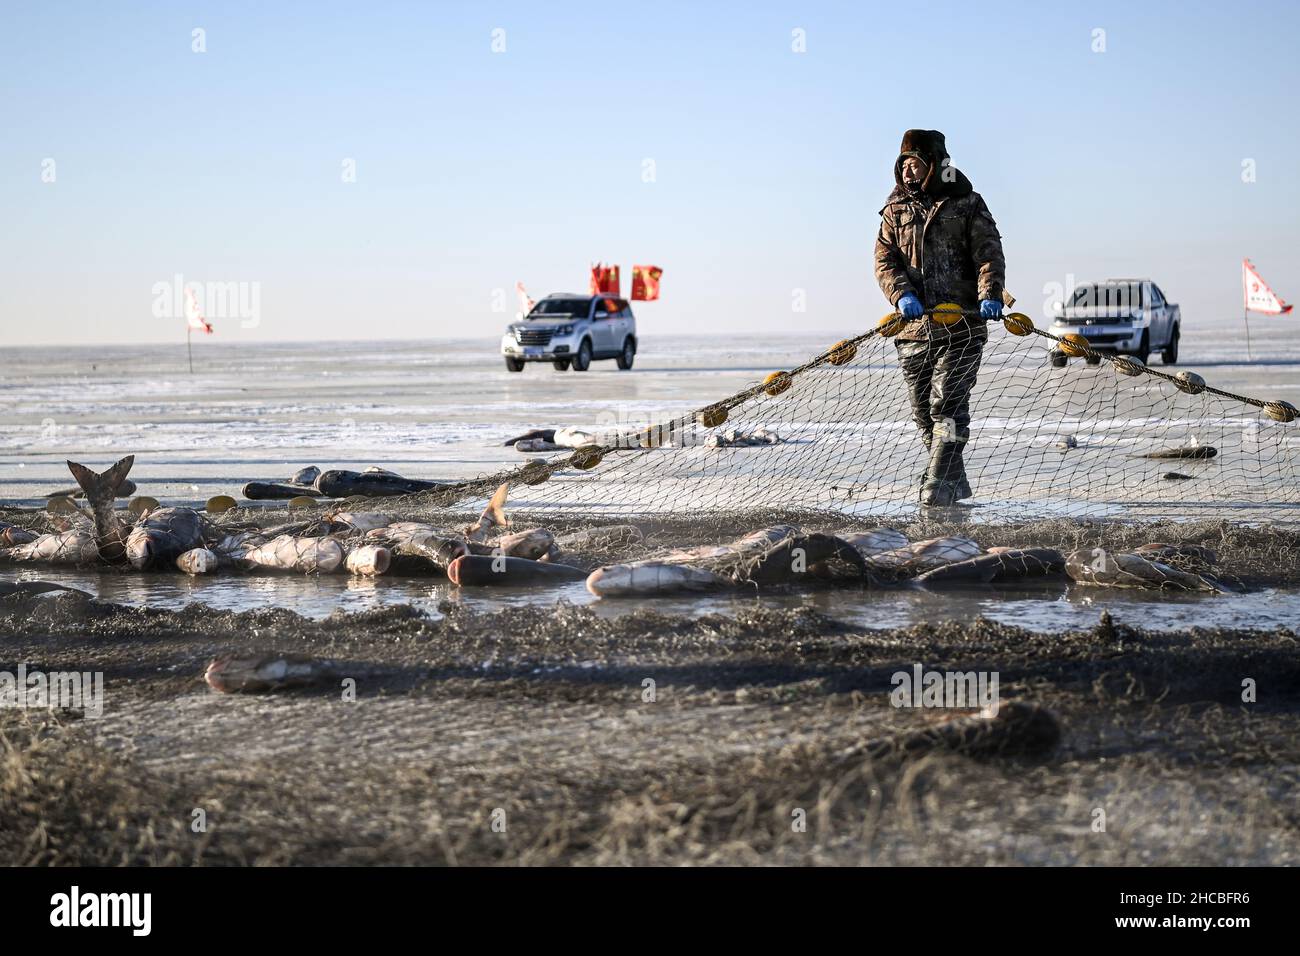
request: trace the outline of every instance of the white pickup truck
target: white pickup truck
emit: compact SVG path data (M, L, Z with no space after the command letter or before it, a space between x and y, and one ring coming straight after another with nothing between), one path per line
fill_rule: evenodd
M1177 363L1181 320L1179 305L1167 301L1159 287L1151 279L1108 279L1103 282L1078 285L1067 302L1052 304L1056 318L1051 332L1059 336L1069 333L1083 335L1095 352L1131 355L1146 363L1153 351L1159 351L1164 365ZM1066 363L1066 356L1054 348L1051 354L1052 365L1060 367ZM1098 364L1101 358L1087 357L1089 364Z

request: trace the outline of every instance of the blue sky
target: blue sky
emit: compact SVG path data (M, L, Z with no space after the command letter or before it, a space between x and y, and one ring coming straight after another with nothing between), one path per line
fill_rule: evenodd
M1239 259L1250 255L1281 296L1300 300L1300 193L1293 47L1300 19L1295 3L554 3L5 3L0 6L0 320L4 344L166 341L184 335L181 320L154 315L157 282L237 282L258 295L257 323L211 316L222 341L496 335L515 310L515 280L535 294L583 289L591 261L633 263L664 267L663 300L637 308L644 332L860 329L888 309L871 276L871 247L902 130L914 126L944 130L954 159L985 197L1003 231L1010 288L1034 317L1042 315L1046 284L1116 275L1152 275L1193 323L1240 311ZM806 53L792 51L793 30L804 30ZM1255 161L1255 182L1242 182L1242 161ZM194 29L202 28L207 52L192 52ZM356 182L343 182L343 162L355 160ZM1105 52L1094 52L1094 29L1105 30ZM505 52L492 52L496 29L504 31Z

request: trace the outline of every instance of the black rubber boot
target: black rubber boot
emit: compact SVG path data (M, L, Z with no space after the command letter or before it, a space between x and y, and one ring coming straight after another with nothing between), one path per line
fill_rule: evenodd
M963 458L964 442L936 440L932 441L930 464L921 493L922 505L948 506L973 494L966 477Z

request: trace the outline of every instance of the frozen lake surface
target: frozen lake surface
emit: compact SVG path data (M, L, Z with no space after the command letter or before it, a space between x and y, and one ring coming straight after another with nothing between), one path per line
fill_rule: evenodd
M790 368L855 329L818 333L737 337L645 337L635 369L626 373L603 361L583 375L534 364L518 375L506 372L491 336L462 340L403 342L226 344L196 341L194 375L186 372L184 344L131 347L1 349L6 372L0 391L0 504L38 505L48 492L73 484L64 462L70 458L100 469L126 453L137 455L132 476L141 492L171 504L194 504L220 493L236 495L248 480L279 480L305 465L358 469L375 464L415 478L465 478L520 464L522 457L501 442L529 428L636 422L683 413L752 384L774 369ZM915 590L764 595L765 605L807 605L878 627L977 614L1041 629L1091 626L1104 606L1129 623L1162 628L1204 625L1277 626L1300 620L1298 597L1288 592L1186 598L1062 588L1048 591L933 594ZM180 575L125 575L33 568L22 576L62 580L119 602L173 606L196 600L222 607L287 606L317 618L337 608L358 609L385 602L457 600L480 607L593 600L580 585L540 592L466 591L430 581L230 576L191 581ZM1255 362L1247 362L1239 317L1216 323L1186 322L1180 366L1200 372L1212 386L1300 404L1300 356L1290 319L1261 319L1251 323ZM730 596L657 601L655 607L682 613L717 611L759 598ZM631 604L605 601L600 613L626 613Z

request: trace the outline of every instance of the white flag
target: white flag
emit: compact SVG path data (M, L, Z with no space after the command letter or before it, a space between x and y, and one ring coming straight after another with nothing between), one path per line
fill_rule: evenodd
M516 289L519 299L522 315L526 316L531 312L534 305L534 300L527 294L523 283L520 281L516 283Z
M188 285L185 289L186 300L185 305L185 316L190 329L204 332L208 334L213 333L213 327L205 319L200 308L193 290Z
M1247 259L1243 259L1242 270L1244 303L1246 310L1265 314L1280 315L1291 311L1292 305L1284 303L1271 289L1258 273L1252 263Z

